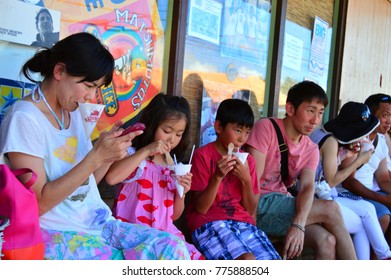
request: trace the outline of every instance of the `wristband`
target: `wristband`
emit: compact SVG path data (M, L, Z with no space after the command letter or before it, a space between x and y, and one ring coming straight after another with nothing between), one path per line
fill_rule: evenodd
M294 227L300 230L304 233L305 233L305 228L299 224L292 223L291 226L292 227Z

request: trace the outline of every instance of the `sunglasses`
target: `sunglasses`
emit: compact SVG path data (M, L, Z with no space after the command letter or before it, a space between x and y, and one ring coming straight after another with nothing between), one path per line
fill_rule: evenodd
M383 102L387 102L391 103L391 96L383 94L379 94L371 97L370 96L369 100L365 103L369 106L373 104L375 104Z
M389 96L385 96L380 99L383 101L390 101L391 99L391 97Z

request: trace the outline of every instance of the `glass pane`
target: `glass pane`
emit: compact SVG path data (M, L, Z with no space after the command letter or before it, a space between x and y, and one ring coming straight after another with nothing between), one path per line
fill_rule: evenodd
M188 14L187 33L185 45L183 84L182 94L190 101L192 108L193 135L196 135L195 144L203 145L215 139L213 126L216 109L221 101L228 98L241 98L247 100L253 109L256 119L262 116L265 91L265 79L267 62L270 24L270 12L271 6L270 1L258 0L190 0Z
M332 21L334 5L334 0L322 1L322 5L314 5L313 0L288 0L287 15L284 38L283 59L281 73L281 78L278 115L282 118L285 113L285 108L286 94L291 86L303 80L311 80L319 84L325 91L327 88L327 84L332 33Z

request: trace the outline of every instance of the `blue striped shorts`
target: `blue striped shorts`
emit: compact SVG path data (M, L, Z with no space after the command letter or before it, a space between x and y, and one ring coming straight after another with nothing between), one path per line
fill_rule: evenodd
M192 233L192 238L193 242L199 251L209 260L232 260L236 259L245 253L251 253L259 260L270 260L281 259L279 255L264 232L259 229L255 226L251 224L232 220L219 220L217 221L209 222L199 228Z

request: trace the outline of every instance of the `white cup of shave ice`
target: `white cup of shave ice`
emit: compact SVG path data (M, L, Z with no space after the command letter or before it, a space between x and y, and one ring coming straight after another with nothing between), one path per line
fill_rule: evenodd
M187 174L191 170L192 164L187 164L179 163L174 165L174 171L177 176L182 176ZM178 193L180 197L183 197L184 191L184 187L178 183L178 179L176 179L175 182Z
M235 156L243 163L241 164L245 164L246 161L249 153L245 152L234 152L231 154Z
M83 120L83 123L87 139L88 137L89 139L91 135L96 126L97 123L105 107L106 106L102 104L86 103L80 103L79 101L79 110Z
M370 140L366 138L365 139L361 141L361 146L364 152L371 150L374 150L375 147L374 146Z

